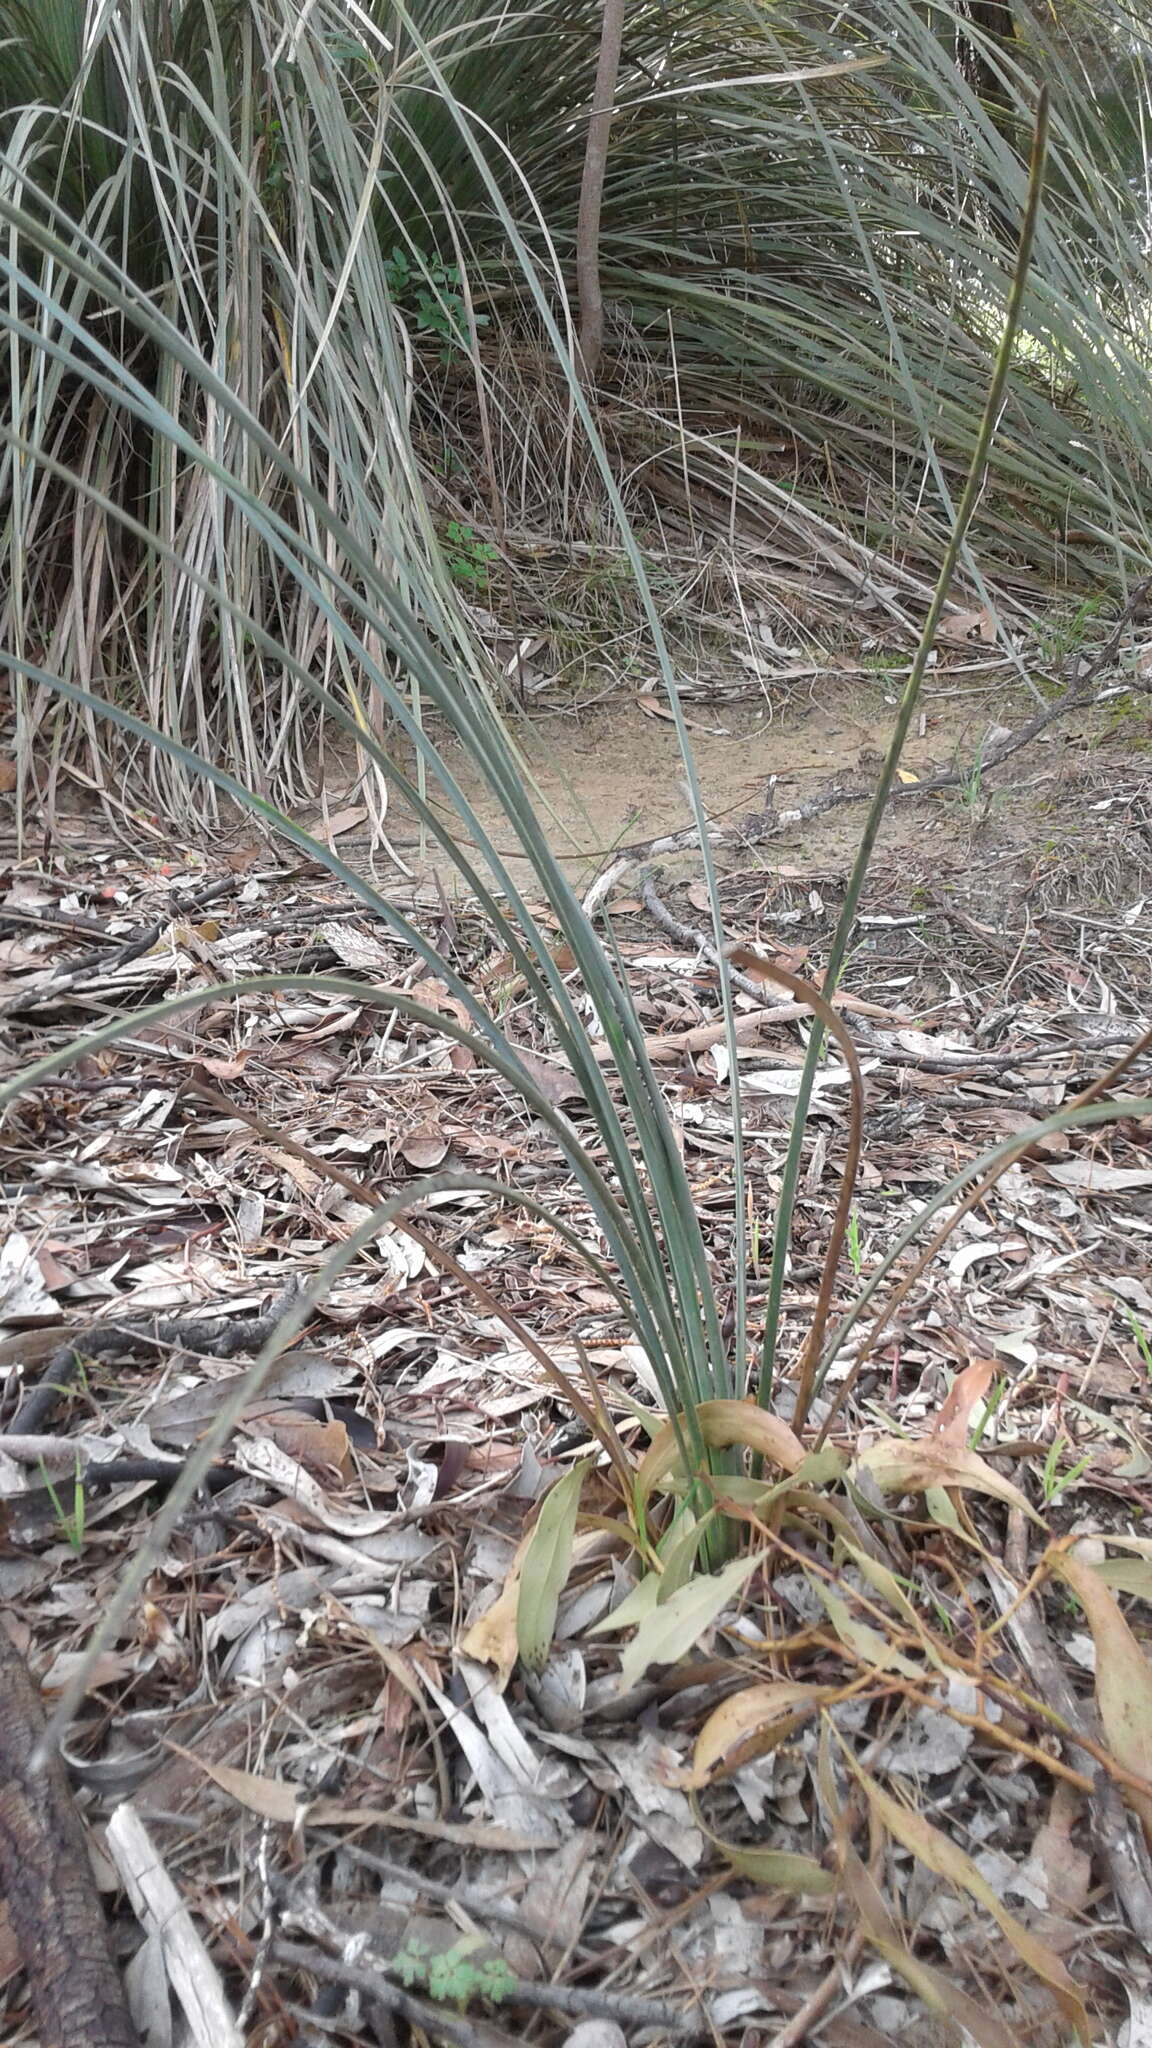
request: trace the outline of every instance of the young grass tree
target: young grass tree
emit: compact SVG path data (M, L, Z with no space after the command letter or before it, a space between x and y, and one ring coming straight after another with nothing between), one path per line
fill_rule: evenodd
M688 1491L680 1568L690 1571L698 1547L718 1563L729 1538L703 1477L726 1474L740 1444L793 1468L799 1437L765 1408L779 1397L779 1310L807 1096L801 1092L775 1237L757 1409L739 1407L751 1383L739 1090L733 1085L732 1329L721 1324L715 1265L626 979L568 881L530 798L515 750L479 674L462 656L447 612L435 628L403 565L421 560L427 525L404 428L409 393L403 351L384 344L372 368L372 408L363 382L344 386L346 322L368 300L383 338L392 324L389 278L366 233L384 179L382 151L343 158L343 242L310 244L324 292L297 291L306 349L290 351L285 419L268 422L233 377L231 255L242 247L248 210L266 203L208 100L187 81L180 87L229 171L232 212L219 228L205 348L103 239L101 219L75 214L8 158L0 187L5 293L0 309L21 402L8 429L10 474L19 502L33 504L47 482L65 481L75 504L132 558L139 589L160 593L155 622L163 674L175 637L165 591L208 620L240 679L267 677L351 739L452 865L514 967L587 1102L594 1136L586 1140L542 1095L515 1042L412 919L207 750L198 754L174 720L142 718L115 689L69 674L54 642L32 651L27 632L12 634L7 663L30 691L59 696L188 778L198 777L323 863L444 981L470 1021L467 1040L546 1120L578 1181L659 1386L668 1422L632 1500L643 1544L646 1499L673 1459ZM414 23L397 8L413 48L459 136L569 386L571 407L589 442L647 618L696 821L718 956L727 945L706 819L674 671L643 561L568 341L473 122ZM1012 294L1004 307L995 370L921 643L864 838L825 984L833 990L867 863L935 629L979 496L1009 381L1037 220L1048 110L1042 99ZM129 443L152 450L157 487L129 505L113 494L112 438L96 463L91 442L39 431L38 392L80 393L102 436L113 419ZM406 479L395 546L369 530L361 475L370 419L385 423L389 473ZM292 65L316 87L299 146L333 113L322 28L284 18ZM795 1425L805 1422L852 1191L848 1174L793 1404ZM488 828L450 765L455 744L473 765L500 826ZM731 1075L739 1074L730 984L720 975ZM516 872L523 862L550 920L542 925ZM177 476L188 519L164 515ZM811 992L815 1016L838 1029L826 998ZM421 1015L408 997L387 993L399 1014ZM809 1088L820 1041L815 1030L804 1083ZM575 967L557 965L556 932ZM169 201L182 207L178 180L168 177Z

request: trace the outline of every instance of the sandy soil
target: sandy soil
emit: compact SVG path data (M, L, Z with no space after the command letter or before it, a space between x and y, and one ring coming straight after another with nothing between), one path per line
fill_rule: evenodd
M988 777L978 772L980 747L990 730L1021 726L1038 707L1030 691L1000 679L993 684L941 680L925 692L904 755L904 772L922 779L942 770L960 771L967 785L952 792L891 803L877 853L902 868L910 885L927 878L986 895L989 863L1000 870L1004 885L1111 906L1139 888L1152 847L1132 798L1152 776L1152 743L1145 720L1083 712L1049 730ZM753 845L738 830L741 819L764 809L770 791L778 812L796 809L830 789L871 789L891 730L900 678L856 676L816 699L800 693L780 708L752 702L685 705L703 799L711 818L729 833L720 864L834 873L849 866L863 822L865 805L850 802ZM533 713L510 724L552 843L581 887L623 846L688 827L691 815L676 734L653 696ZM450 740L443 749L466 797L501 855L513 854L507 827L463 751ZM390 840L415 875L438 875L446 887L453 872L431 844L421 847L414 819L393 801L387 825ZM355 794L355 763L333 763L326 805L330 817ZM678 873L699 869L699 854L692 851L663 861ZM353 827L339 849L356 864L364 834Z

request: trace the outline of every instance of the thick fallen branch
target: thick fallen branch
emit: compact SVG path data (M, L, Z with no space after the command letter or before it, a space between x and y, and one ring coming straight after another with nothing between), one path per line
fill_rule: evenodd
M986 1054L942 1049L938 1055L919 1053L887 1040L868 1022L879 1018L890 1024L912 1026L912 1018L902 1020L877 1006L838 990L833 998L834 1007L854 1014L863 1047L872 1058L936 1074L959 1076L1007 1073L1027 1066L1030 1072L1050 1061L1063 1061L1065 1068L1075 1048L1045 1050L1024 1048ZM676 919L656 892L656 876L648 876L642 888L642 903L657 924L679 943L694 948L703 958L716 964L716 950L704 934ZM677 1035L646 1040L648 1054L657 1063L707 1049L725 1037L723 1020ZM736 1036L741 1043L758 1035L762 1026L782 1023L813 1014L806 1004L793 1001L736 1018ZM743 992L759 995L763 986L729 966L732 983Z
M264 1315L258 1317L158 1318L143 1322L100 1322L78 1332L50 1354L38 1384L26 1396L11 1427L12 1435L32 1435L41 1430L76 1375L82 1361L102 1356L131 1354L154 1347L179 1347L223 1360L243 1350L259 1350L295 1302L298 1290L291 1285Z

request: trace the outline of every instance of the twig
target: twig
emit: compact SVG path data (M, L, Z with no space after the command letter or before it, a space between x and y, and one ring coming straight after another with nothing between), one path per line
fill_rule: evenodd
M310 1946L277 1939L272 1950L274 1960L327 1982L342 1985L431 2035L453 2044L453 2048L492 2048L493 2029L474 2025L462 2017L452 2016L406 1992L376 1971L340 1961Z
M991 745L980 757L981 773L996 768L1066 714L1099 702L1092 686L1102 669L1114 658L1129 623L1152 588L1151 577L1136 587L1107 642L1061 694L1001 742ZM754 845L844 805L870 802L874 792L871 788L832 789L793 809L776 810L770 781L765 810L746 814L728 829L713 823L708 834L715 844L735 840ZM697 829L693 827L616 848L611 866L595 879L582 901L587 913L593 916L623 876L650 858L690 849L700 843ZM890 803L903 803L964 786L970 779L968 772L949 770L911 784L894 783L887 792ZM1132 689L1150 688L1142 678L1132 678Z
M655 886L656 876L650 875L644 879L641 891L642 903L653 919L679 943L693 947L700 955L718 967L719 961L716 949L702 934L677 920L657 895ZM734 987L760 1001L763 997L763 985L729 965L727 971Z
M721 1020L692 1027L682 1032L659 1034L645 1038L645 1050L654 1062L663 1063L685 1058L707 1050L725 1037L725 1025ZM755 1040L762 1030L811 1016L811 1007L797 1000L738 1015L736 1021L736 1036L739 1043ZM594 1057L607 1063L615 1056L606 1041L594 1041L593 1046ZM854 1012L860 1006L838 992L834 1007ZM867 1006L875 1011L878 1006Z
M1108 641L1091 662L1058 698L1043 708L1002 741L995 743L979 755L981 774L997 767L1032 741L1043 731L1073 710L1090 707L1097 699L1092 685L1100 671L1117 652L1126 627L1152 585L1152 577L1136 588ZM777 813L780 827L810 820L842 804L869 800L873 792L869 791L829 791L797 809ZM911 784L893 784L888 794L890 801L904 801L964 786L970 779L969 773L952 769ZM1134 679L1134 688L1149 687Z
M213 902L236 893L242 883L235 874L213 884L170 897L166 918L118 937L103 933L100 947L63 963L53 977L38 987L18 994L0 1007L0 1015L17 1015L33 1011L65 994L92 975L107 979L155 947L176 918L192 915ZM70 920L70 928L100 933L101 929L95 920ZM39 920L59 924L59 918Z
M291 1283L267 1312L258 1317L160 1318L144 1322L100 1322L80 1331L50 1354L38 1384L26 1397L10 1427L13 1435L30 1436L40 1431L76 1375L83 1360L156 1348L177 1346L222 1360L244 1350L259 1349L295 1303L299 1289Z
M1016 1047L1000 1053L949 1052L943 1049L936 1055L921 1054L891 1043L862 1018L855 1027L863 1049L880 1061L935 1075L962 1077L968 1074L983 1076L1012 1073L1026 1067L1031 1071L1040 1066L1046 1070L1035 1079L1070 1081L1077 1070L1066 1063L1075 1058L1080 1049L1072 1044L1044 1049L1037 1047ZM1065 1062L1064 1072L1049 1071L1053 1062Z
M500 2004L544 2011L559 2011L573 2016L606 2018L635 2027L655 2027L682 2037L699 2035L700 2025L670 2003L566 1985L534 1983L518 1978ZM348 1964L306 1948L277 1940L274 1955L335 1982L343 1982L391 2010L458 2041L464 2037L448 2030L464 2024L423 2001L412 1999L383 1974L386 1964L377 1959L374 1968Z
M51 913L15 905L5 905L0 918L0 927L15 923L30 924L37 928L62 930L96 937L106 945L116 946L124 941L108 933L100 920L75 913L66 913L61 910ZM66 967L73 968L79 963L69 962ZM94 957L107 961L107 954Z
M858 1928L849 1938L843 1955L838 1957L815 1990L770 2041L767 2048L799 2048L836 1998L843 1991L848 1973L856 1961L865 1942L864 1929Z
M883 1062L941 1075L998 1074L1067 1056L1059 1051L1046 1052L1036 1049L984 1054L958 1051L936 1055L919 1054L891 1044L867 1022L867 1008L838 992L834 1007L852 1009L858 1017L856 1029L868 1053ZM695 948L703 958L715 963L717 953L704 934L676 919L655 891L656 876L646 877L641 890L642 903L657 924L679 943ZM804 1004L794 1003L758 1013L763 1023L781 1022L812 1013ZM763 986L730 966L731 981L742 991L762 998ZM687 1040L700 1037L700 1033L687 1033L683 1041L684 1050L704 1049L724 1034L722 1025L703 1027L708 1035L703 1045L690 1046ZM671 1039L648 1040L648 1050L673 1043ZM737 1023L746 1027L752 1020L742 1016Z
M500 1899L491 1897L470 1886L442 1884L423 1873L367 1850L354 1841L341 1844L343 1855L387 1879L408 1887L416 1893L438 1903L455 1905L473 1917L527 1936L538 1944L542 1938L542 1928L527 1915Z
M520 1979L508 1996L509 2003L539 2010L554 2010L573 2016L602 2018L637 2027L657 2027L681 2036L699 2032L698 2024L667 2003L594 1989L551 1983L536 1984Z

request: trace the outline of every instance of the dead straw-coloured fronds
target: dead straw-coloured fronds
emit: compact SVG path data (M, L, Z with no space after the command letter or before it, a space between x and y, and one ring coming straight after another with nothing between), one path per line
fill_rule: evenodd
M3 195L49 220L61 247L9 246L26 283L4 365L10 435L0 468L9 568L0 635L17 653L129 707L271 793L294 798L315 784L323 722L258 638L222 625L192 574L225 583L248 614L370 721L365 681L319 614L278 574L220 488L221 465L315 542L315 507L235 438L234 427L61 256L98 250L140 286L266 428L472 681L494 687L527 625L569 669L635 630L626 595L603 597L623 547L616 517L533 293L541 289L570 350L577 200L601 9L589 0L556 31L546 4L499 19L463 4L356 12L329 0L300 16L276 0L102 9L75 1L50 10L4 9ZM1122 586L1146 549L1146 240L1140 228L1138 121L1147 51L1136 23L1102 9L1063 41L1035 25L1006 44L962 15L809 6L800 14L686 3L630 10L603 184L599 244L605 320L596 414L684 660L704 668L749 627L742 578L780 602L800 643L914 631L974 438L1004 311L1035 81L1051 83L1051 171L1009 401L962 570L967 585L1027 616L1054 575L1083 588ZM51 794L61 773L104 779L94 726L20 685L20 774ZM188 436L183 452L83 366L88 334ZM200 804L179 768L128 760L163 803ZM541 547L567 564L553 622L533 572ZM684 573L684 551L708 562L704 577Z

